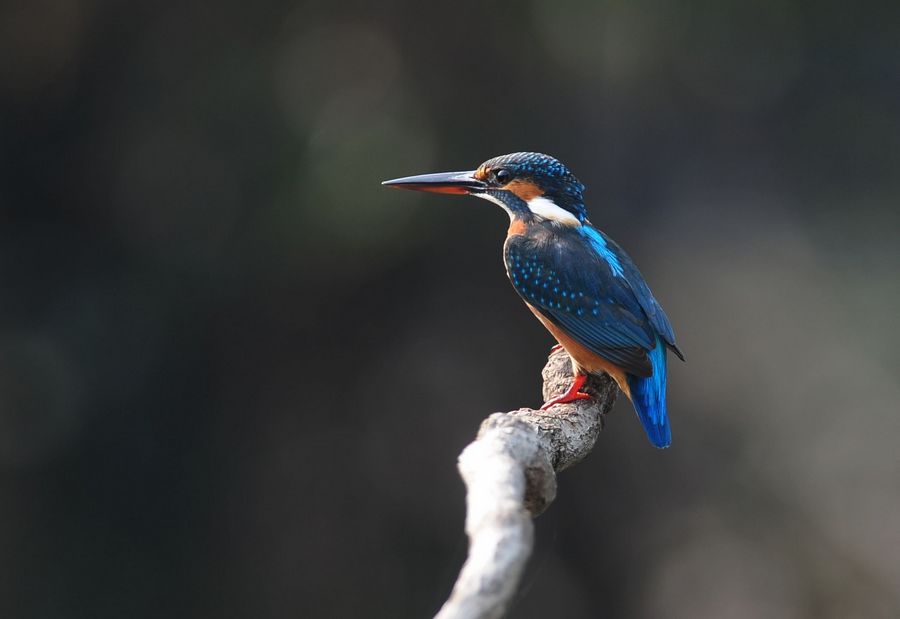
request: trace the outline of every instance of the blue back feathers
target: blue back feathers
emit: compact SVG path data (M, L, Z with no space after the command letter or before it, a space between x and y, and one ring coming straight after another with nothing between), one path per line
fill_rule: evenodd
M675 335L670 323L664 311L653 295L640 272L628 254L614 241L588 223L579 227L579 232L587 237L594 249L609 265L614 274L627 282L628 286L647 317L650 324L656 333L661 336L664 342L683 360L683 355L675 344Z
M624 272L619 258L616 254L610 247L604 235L598 230L590 225L582 225L579 232L588 239L595 251L606 261L614 275L620 277L624 277Z

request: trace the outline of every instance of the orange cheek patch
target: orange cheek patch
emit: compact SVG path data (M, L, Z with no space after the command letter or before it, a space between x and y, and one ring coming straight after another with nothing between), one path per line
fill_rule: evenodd
M515 194L518 197L526 202L540 196L544 193L536 184L527 180L513 180L503 188Z

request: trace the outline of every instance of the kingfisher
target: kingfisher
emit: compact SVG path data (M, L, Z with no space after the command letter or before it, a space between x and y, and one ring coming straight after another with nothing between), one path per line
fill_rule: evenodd
M684 360L670 323L632 259L619 245L590 222L583 199L584 186L560 160L537 152L519 152L491 158L472 171L426 174L387 180L381 184L396 188L448 194L471 195L497 204L509 214L510 223L503 250L506 273L513 287L531 311L572 359L573 382L567 392L546 402L541 409L592 397L582 390L589 375L608 374L631 401L651 443L660 449L671 445L671 432L666 406L667 350Z

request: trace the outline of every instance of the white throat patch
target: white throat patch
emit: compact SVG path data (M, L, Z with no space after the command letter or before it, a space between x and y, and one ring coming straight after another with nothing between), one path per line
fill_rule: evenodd
M526 202L532 213L538 217L570 226L578 226L582 224L575 215L555 204L552 200L542 196L538 196Z
M574 227L582 224L575 215L555 204L552 200L542 196L538 196L526 202L529 209L537 218L547 220ZM478 193L474 196L487 200L496 204L503 208L508 214L511 220L515 219L515 215L503 201L488 193Z

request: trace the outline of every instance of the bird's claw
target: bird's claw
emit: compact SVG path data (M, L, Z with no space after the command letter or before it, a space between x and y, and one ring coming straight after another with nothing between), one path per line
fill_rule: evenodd
M570 395L565 394L554 398L548 401L540 407L540 410L547 410L551 407L557 404L561 404L570 403L579 400L590 399L594 396L580 392Z
M590 399L594 396L579 391L584 385L587 380L587 376L582 374L574 376L573 382L569 389L563 394L551 399L541 406L541 410L546 410L557 404L570 403L579 400Z

